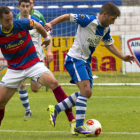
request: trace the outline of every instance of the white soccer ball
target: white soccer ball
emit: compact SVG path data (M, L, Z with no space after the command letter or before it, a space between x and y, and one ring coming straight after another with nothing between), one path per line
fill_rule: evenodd
M87 126L88 130L93 132L93 136L97 136L101 133L102 129L101 123L97 120L95 119L90 119L86 121L85 124Z

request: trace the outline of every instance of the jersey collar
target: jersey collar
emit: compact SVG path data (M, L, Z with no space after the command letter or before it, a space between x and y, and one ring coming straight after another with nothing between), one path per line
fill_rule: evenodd
M7 31L3 31L2 29L2 25L1 24L1 29L3 33L10 33L13 28L13 24L11 28L11 29Z

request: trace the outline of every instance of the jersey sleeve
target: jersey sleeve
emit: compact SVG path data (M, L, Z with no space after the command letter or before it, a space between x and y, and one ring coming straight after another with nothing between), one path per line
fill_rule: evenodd
M114 39L111 37L110 32L110 28L108 31L102 39L102 40L104 43L104 45L110 45L114 43Z
M16 20L18 24L19 28L20 28L27 31L28 30L32 30L34 25L34 20L23 18L22 19L18 19Z
M81 27L86 27L89 23L93 21L93 16L91 16L84 14L70 14L70 21L72 22L76 22L74 23L80 24Z
M44 23L40 20L38 21L44 28Z
M31 15L31 19L32 19L39 23L44 27L44 24L41 19L39 19Z

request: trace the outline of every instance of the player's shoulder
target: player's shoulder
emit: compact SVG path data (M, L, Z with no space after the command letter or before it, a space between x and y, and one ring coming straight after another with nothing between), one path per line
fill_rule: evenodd
M81 14L76 14L77 17L82 19L91 20L97 19L97 17L93 15Z
M87 15L87 17L91 20L97 20L97 16L91 15Z
M31 19L37 22L39 22L43 27L44 25L44 24L41 20L36 17L32 15L31 14L30 19Z
M29 21L29 19L23 18L21 19L14 19L13 22L15 24L21 23L25 23Z
M29 19L23 18L21 19L15 19L13 20L13 24L14 26L12 27L17 28L24 28L22 27L29 25L27 24L31 24L30 23Z
M30 19L31 19L38 22L41 20L36 17L32 15L31 14Z

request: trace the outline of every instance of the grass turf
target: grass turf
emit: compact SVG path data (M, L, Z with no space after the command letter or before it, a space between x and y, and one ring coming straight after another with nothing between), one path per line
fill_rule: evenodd
M64 112L60 113L57 119L56 123L56 127L51 127L49 123L49 116L47 111L47 106L50 104L55 104L57 103L52 92L45 92L45 87L42 87L38 93L34 93L30 91L30 86L26 86L29 93L29 97L30 105L32 112L32 117L26 118L22 118L25 114L24 109L21 104L18 93L16 93L8 103L6 107L5 117L0 128L0 140L47 140L75 140L79 139L82 140L86 139L109 140L140 140L140 124L139 126L140 118L140 97L139 93L140 87L138 86L93 86L93 93L92 97L88 100L87 105L86 118L85 120L93 118L99 120L102 125L102 133L97 137L86 137L82 135L76 136L71 136L70 131L69 123ZM62 86L67 95L73 93L79 89L75 86ZM73 109L74 116L75 114L75 106Z

